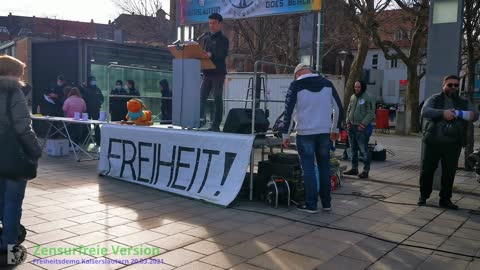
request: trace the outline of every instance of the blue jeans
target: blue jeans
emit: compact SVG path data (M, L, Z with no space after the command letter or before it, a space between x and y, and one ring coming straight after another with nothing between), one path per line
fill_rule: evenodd
M0 242L0 250L6 250L9 245L15 245L18 239L20 223L22 211L22 205L25 193L27 182L26 180L15 180L0 178L0 216L2 221L3 229Z
M317 185L315 170L315 159L317 162L320 187L320 196L322 205L325 209L331 207L331 198L330 193L331 189L330 170L330 134L316 134L314 135L297 135L296 139L297 149L300 159L303 175L305 187L305 204L310 209L317 209L318 198Z
M352 169L358 169L358 152L360 151L362 155L363 159L364 166L363 170L368 173L370 169L370 158L368 146L369 137L368 133L368 129L364 129L363 131L359 131L357 125L352 125L348 131L349 141L352 151Z

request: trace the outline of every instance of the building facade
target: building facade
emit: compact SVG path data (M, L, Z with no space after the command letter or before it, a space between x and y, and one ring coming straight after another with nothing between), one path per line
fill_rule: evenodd
M399 58L391 60L386 59L382 50L372 42L368 51L365 62L363 67L364 73L363 79L367 82L368 91L376 97L378 103L396 104L402 103L401 96L401 91L407 82L407 67L403 61ZM391 41L401 48L404 53L408 56L410 48L410 39L412 34L414 22L412 17L406 12L400 9L383 11L378 17L379 27L379 34L381 39ZM423 77L420 82L419 95L419 104L425 99L425 80ZM418 72L420 72L425 68L424 64L418 66ZM355 56L356 53L356 46L352 51ZM422 59L422 63L426 63L426 59Z

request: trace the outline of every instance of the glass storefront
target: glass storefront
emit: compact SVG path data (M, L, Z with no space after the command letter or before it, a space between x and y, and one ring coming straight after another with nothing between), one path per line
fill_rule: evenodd
M90 69L92 74L96 77L98 86L104 95L105 101L102 107L102 110L108 110L108 96L114 87L117 80L121 80L125 85L128 80L133 80L135 83L135 87L140 93L140 97L154 116L156 121L161 118L160 112L161 110L161 95L159 83L160 80L165 79L168 81L171 89L172 75L171 71L165 71L135 67L112 65L108 66L104 65L92 64Z
M161 94L159 81L165 78L168 82L171 89L172 87L172 57L168 51L164 49L156 49L136 47L113 47L97 46L88 43L87 50L88 74L96 77L97 85L102 91L106 101L103 103L102 110L109 111L109 97L110 92L115 86L116 80L121 80L125 86L128 80L133 80L135 83L135 87L140 93L140 97L145 104L152 113L154 117L154 121L157 122L161 119Z

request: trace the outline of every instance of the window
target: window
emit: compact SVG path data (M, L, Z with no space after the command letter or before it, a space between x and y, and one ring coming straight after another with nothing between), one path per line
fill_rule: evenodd
M414 32L414 30L412 29L408 31L407 39L410 40L412 39Z
M372 57L372 69L377 69L378 67L378 54L374 54Z
M11 46L9 47L8 47L5 49L1 51L0 50L0 54L11 55L9 56L14 56L14 48L15 47Z
M21 28L19 32L18 31L18 36L25 36L32 33L32 31L30 29L26 28Z
M394 59L390 60L390 68L397 68L398 66L398 59Z
M9 32L7 28L3 26L0 26L0 33L4 33L9 34Z
M398 41L403 39L403 31L401 30L395 30L394 33L393 37L393 41Z
M393 80L388 80L388 85L386 89L385 88L384 96L395 97L396 95L396 85L397 81Z
M436 2L433 7L433 24L448 23L454 23L458 21L458 10L459 2L456 0L444 0L442 1L436 1Z

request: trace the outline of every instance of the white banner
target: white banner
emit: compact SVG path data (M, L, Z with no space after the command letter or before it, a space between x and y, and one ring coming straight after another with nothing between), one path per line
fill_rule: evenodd
M213 132L189 131L174 129L149 127L126 126L111 124L106 124L101 127L101 152L98 170L100 174L136 183L225 206L229 205L234 200L241 188L248 167L254 136Z

